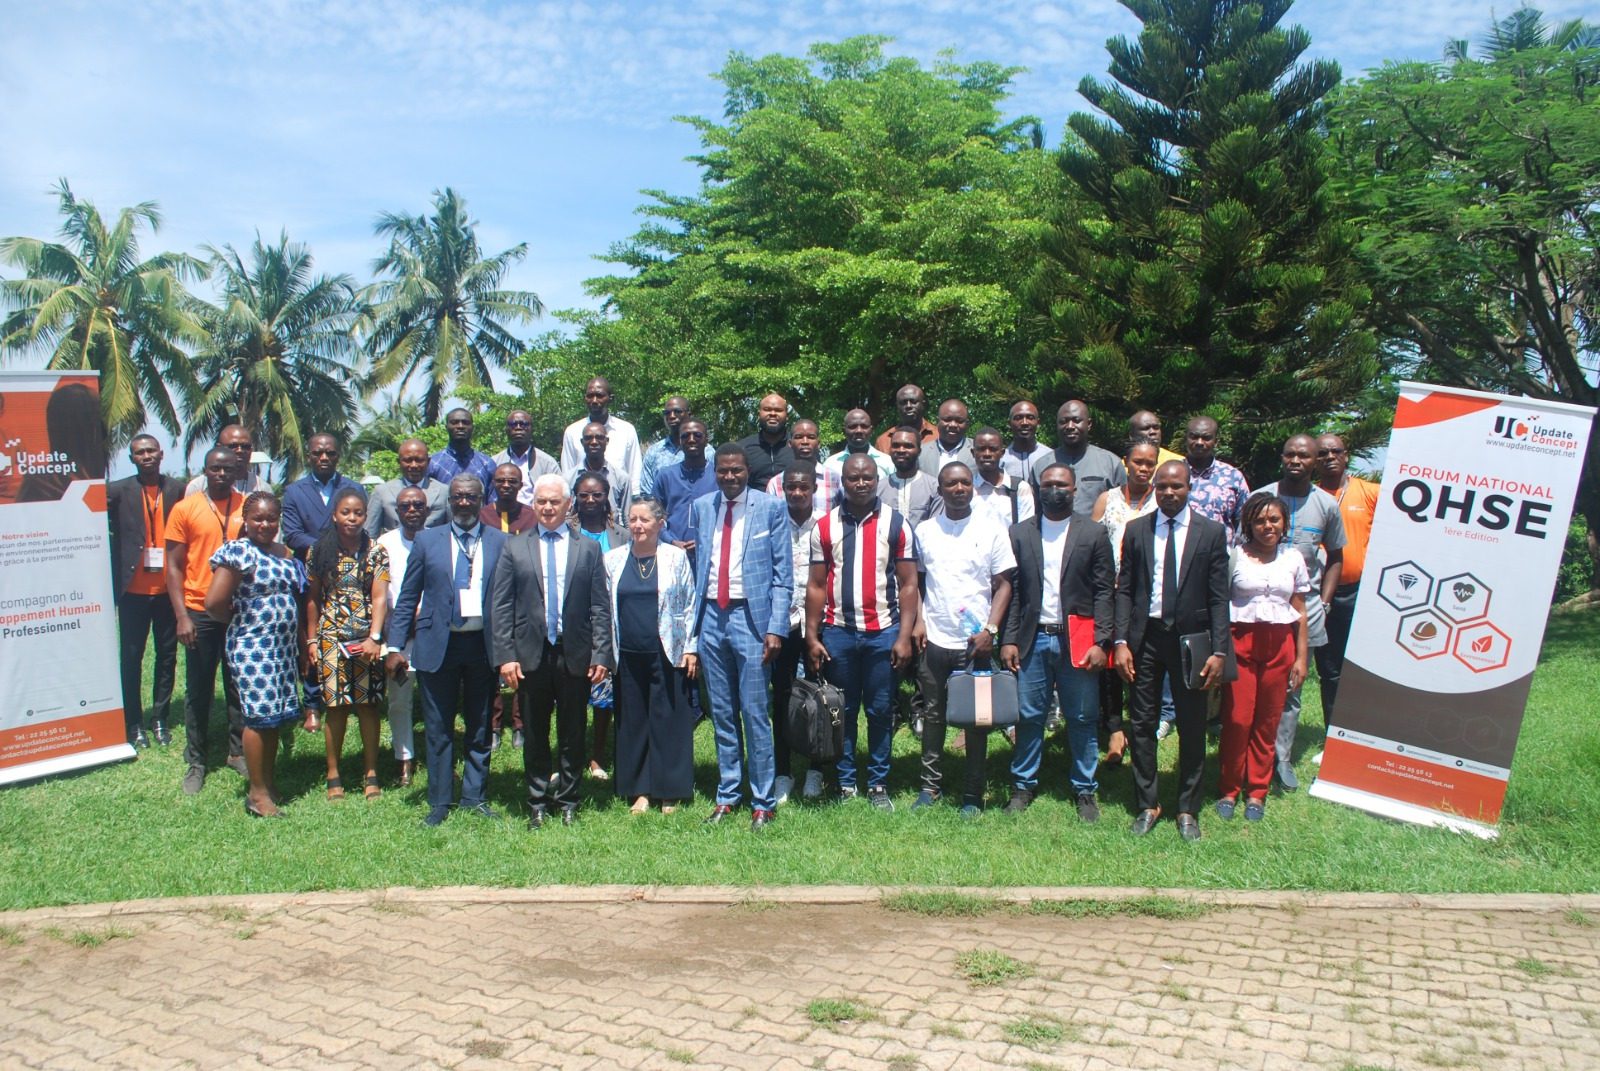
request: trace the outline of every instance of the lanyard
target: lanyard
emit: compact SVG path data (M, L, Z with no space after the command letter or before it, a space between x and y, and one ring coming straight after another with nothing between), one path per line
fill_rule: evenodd
M215 520L217 518L221 531L222 539L225 543L230 539L229 530L233 508L232 498L235 492L230 491L227 510L220 513L215 507L214 502L208 498L208 504Z
M143 489L146 519L146 546L153 546L157 545L155 525L157 517L162 507L163 493L159 484L155 487L153 496L149 493L151 489Z

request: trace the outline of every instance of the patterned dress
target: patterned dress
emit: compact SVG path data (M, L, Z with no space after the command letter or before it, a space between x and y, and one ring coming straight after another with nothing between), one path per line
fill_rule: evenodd
M295 559L270 554L246 539L236 539L221 546L209 560L213 568L226 566L240 572L241 579L233 598L233 615L225 635L225 658L237 684L245 726L256 729L271 729L299 719L297 638L298 634L298 596L306 590L307 579L303 565Z
M314 672L320 684L323 707L340 707L361 704L383 704L386 692L382 659L351 659L342 652L341 644L368 639L371 629L370 594L374 581L387 586L390 577L387 550L376 542L372 542L364 562L356 555L340 552L333 582L324 584L316 636Z
M1102 520L1108 531L1114 556L1115 567L1120 571L1120 558L1124 531L1129 521L1154 511L1157 507L1153 490L1148 488L1142 504L1137 509L1129 503L1125 487L1108 489Z

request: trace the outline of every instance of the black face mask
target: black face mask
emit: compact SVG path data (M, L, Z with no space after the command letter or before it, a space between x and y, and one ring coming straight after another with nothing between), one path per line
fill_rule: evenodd
M1074 500L1074 492L1058 487L1049 487L1040 489L1040 499L1045 509L1055 513L1070 510Z

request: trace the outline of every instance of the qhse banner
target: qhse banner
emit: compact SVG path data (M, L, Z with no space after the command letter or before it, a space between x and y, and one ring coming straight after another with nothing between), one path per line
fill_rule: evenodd
M0 373L0 578L0 769L0 785L132 756L124 725L106 513L107 442L94 373Z
M1311 794L1386 816L1494 837L1559 566L1594 413L1587 407L1404 382L1401 391L1338 695L1337 714Z

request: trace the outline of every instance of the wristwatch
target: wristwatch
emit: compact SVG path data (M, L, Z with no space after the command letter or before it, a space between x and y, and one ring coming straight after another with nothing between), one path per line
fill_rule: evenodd
M369 641L377 645L382 645L382 638L381 634L369 634Z
M983 630L988 632L992 638L997 639L999 630L997 625L991 622L984 625Z

